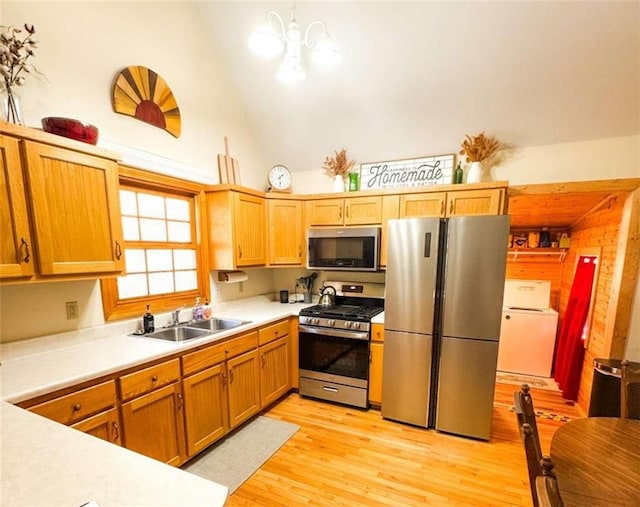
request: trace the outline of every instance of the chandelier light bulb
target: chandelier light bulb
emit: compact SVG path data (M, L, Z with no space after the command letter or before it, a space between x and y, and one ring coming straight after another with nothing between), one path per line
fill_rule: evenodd
M257 27L249 39L249 47L257 55L268 58L279 55L284 50L284 42L271 22L267 19Z
M328 33L325 33L321 39L315 44L310 54L310 57L313 62L322 65L334 65L340 63L342 60L342 55L337 45Z

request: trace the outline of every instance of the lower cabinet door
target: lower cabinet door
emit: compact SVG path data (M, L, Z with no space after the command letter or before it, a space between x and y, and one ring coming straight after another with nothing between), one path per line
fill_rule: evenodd
M255 349L227 361L228 383L229 409L230 427L234 428L258 412L260 408L259 372L258 363L258 350Z
M229 430L226 371L223 363L183 379L184 403L187 443L187 451L189 458L223 436Z
M124 444L126 448L140 453L171 465L177 466L186 460L184 423L183 414L183 399L180 384L175 383L156 390L121 405L124 434Z
M117 408L112 408L76 423L70 426L73 428L94 436L117 445L121 445L120 424Z
M290 388L289 363L288 350L289 348L288 337L283 337L259 348L260 359L260 376L261 406L265 407L285 394Z
M381 343L371 343L370 348L370 360L369 383L369 402L380 406L382 402L382 379L383 357L383 353L384 345Z

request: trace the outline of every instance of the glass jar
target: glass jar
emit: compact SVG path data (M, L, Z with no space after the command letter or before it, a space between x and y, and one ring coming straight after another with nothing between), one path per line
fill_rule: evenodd
M348 174L349 180L349 184L348 189L350 192L353 191L358 191L359 189L359 174L357 173L350 173Z

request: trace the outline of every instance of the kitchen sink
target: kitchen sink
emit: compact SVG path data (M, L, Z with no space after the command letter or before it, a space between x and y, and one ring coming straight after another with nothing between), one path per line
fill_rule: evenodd
M192 328L192 327L181 326L179 327L166 328L144 335L146 337L160 339L177 342L185 341L206 336L211 334L210 330Z
M252 322L236 319L223 319L214 318L197 322L193 322L186 324L191 328L196 328L202 330L206 330L211 333L232 329L241 325Z

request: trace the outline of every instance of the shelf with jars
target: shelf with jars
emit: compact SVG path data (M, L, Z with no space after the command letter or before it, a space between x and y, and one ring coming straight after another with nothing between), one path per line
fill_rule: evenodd
M570 244L570 240L568 234L565 230L550 230L546 226L540 229L530 230L511 230L509 236L508 252L510 260L517 260L519 256L536 256L557 257L560 263L565 259L567 250Z

